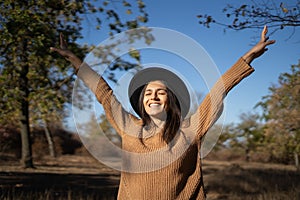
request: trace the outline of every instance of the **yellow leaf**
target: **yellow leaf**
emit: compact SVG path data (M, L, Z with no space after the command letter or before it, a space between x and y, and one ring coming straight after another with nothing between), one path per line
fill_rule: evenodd
M289 12L288 11L288 9L286 8L282 8L282 11L285 13Z
M129 8L126 12L128 14L132 14L132 12Z
M288 11L288 9L284 7L284 5L281 1L280 6L281 8L284 13L287 13Z

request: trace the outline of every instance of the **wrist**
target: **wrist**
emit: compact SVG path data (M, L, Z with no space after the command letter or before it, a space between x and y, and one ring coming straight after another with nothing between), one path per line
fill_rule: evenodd
M252 64L250 63L254 60L254 56L255 57L253 53L249 52L246 53L246 54L242 56L243 60L248 64Z
M76 75L78 71L82 63L82 62L79 58L75 56L75 58L74 56L71 62L75 70Z

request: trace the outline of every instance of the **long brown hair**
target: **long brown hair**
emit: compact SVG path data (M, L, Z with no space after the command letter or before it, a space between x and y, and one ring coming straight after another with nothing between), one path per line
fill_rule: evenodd
M164 141L168 144L171 142L177 133L179 129L181 121L181 113L180 104L175 94L167 87L167 111L166 109L167 115L166 122L163 130L163 134L162 136ZM140 92L140 94L138 103L138 107L140 116L143 121L143 125L145 126L150 125L151 121L151 120L150 116L146 113L143 102L144 95L146 90L147 84L143 87L141 94Z

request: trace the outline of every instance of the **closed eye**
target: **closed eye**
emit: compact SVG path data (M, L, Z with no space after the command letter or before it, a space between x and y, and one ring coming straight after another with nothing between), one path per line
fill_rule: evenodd
M167 93L165 89L158 89L157 91L153 91L149 89L150 90L146 90L144 95L147 96L153 95L151 94L154 92L156 92L157 95L166 95Z

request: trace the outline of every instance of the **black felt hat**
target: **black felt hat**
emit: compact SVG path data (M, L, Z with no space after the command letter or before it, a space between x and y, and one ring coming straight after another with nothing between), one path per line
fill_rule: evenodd
M184 82L174 73L166 69L157 67L149 67L137 72L131 80L129 86L128 93L130 100L131 105L135 112L140 115L138 107L139 103L139 98L143 88L147 84L152 81L160 80L166 83L167 88L173 92L177 98L180 104L181 114L184 119L189 111L190 107L190 95L188 90Z

